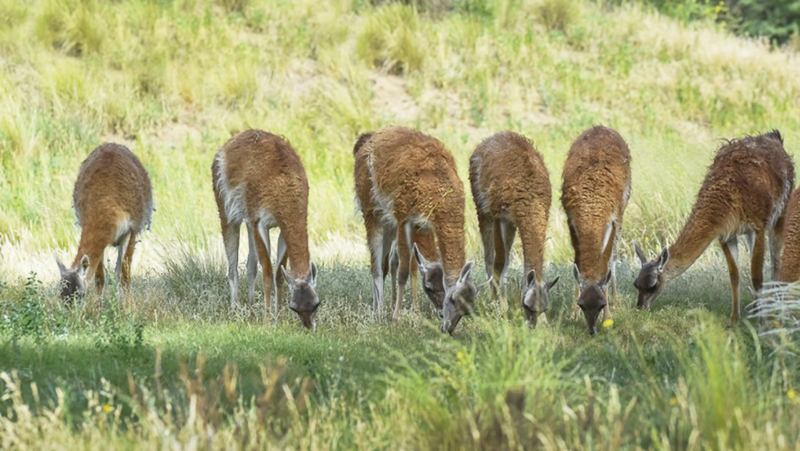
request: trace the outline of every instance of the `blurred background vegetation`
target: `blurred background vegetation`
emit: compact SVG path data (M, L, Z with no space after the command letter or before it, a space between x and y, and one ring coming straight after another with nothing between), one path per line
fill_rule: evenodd
M412 126L439 138L454 154L464 181L469 154L480 141L499 130L512 129L532 138L549 168L555 197L546 256L554 262L568 262L572 255L558 198L562 162L573 139L589 126L601 124L615 128L628 140L633 156L633 194L625 220L622 255L631 255L631 240L646 241L651 253L670 242L678 233L720 139L780 129L791 154L798 139L800 67L790 31L770 31L763 39L736 36L766 27L749 18L757 3L649 2L558 0L435 0L398 2L355 0L333 0L321 9L314 1L198 0L145 1L45 0L26 2L0 0L0 250L9 257L0 261L0 273L27 274L31 269L53 275L52 249L69 255L76 246L78 234L69 199L79 163L102 141L120 141L141 157L153 180L156 206L152 233L144 235L135 263L162 270L167 246L179 242L223 260L210 179L210 163L216 150L231 136L247 128L260 128L287 136L302 157L311 183L309 226L314 259L366 262L364 233L353 200L351 147L358 134L391 124ZM472 199L467 200L467 241L471 255L480 253ZM791 20L794 3L774 2L788 13L767 9L772 27Z

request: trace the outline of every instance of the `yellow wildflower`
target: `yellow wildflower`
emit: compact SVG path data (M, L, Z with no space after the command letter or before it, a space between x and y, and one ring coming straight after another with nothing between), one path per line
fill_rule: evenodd
M606 328L609 328L613 326L614 322L613 318L608 318L602 322L602 326Z
M671 399L670 397L669 404L672 405L677 405L677 398L673 397Z
M787 396L790 400L795 398L795 391L793 389L789 389L787 393Z
M103 404L103 411L107 413L110 412L111 412L112 408L109 404L105 404L104 406Z

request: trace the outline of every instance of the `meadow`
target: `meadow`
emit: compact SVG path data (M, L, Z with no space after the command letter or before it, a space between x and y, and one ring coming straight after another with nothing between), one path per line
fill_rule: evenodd
M157 448L422 449L799 449L800 401L794 395L800 381L797 341L790 331L766 335L754 320L726 330L730 308L728 276L718 248L709 249L693 268L669 285L649 313L635 311L633 239L652 255L676 238L720 140L779 129L791 155L800 139L800 60L792 47L774 48L765 40L738 38L710 21L678 22L636 2L545 0L435 0L404 3L345 0L328 1L190 0L46 0L27 2L0 0L0 429L0 447L39 449ZM554 192L546 253L549 273L560 275L548 325L527 331L518 310L521 253L516 249L510 279L511 319L484 295L479 301L479 314L462 322L452 339L441 335L421 292L422 313L409 309L397 325L372 316L364 230L353 201L352 146L358 134L392 124L412 126L439 138L454 155L465 182L469 154L482 139L506 128L528 135L545 158ZM210 172L212 156L229 137L250 127L286 135L302 157L310 182L309 225L312 258L320 265L319 290L322 303L317 333L306 333L286 307L277 325L231 315ZM112 288L68 311L54 292L57 272L52 252L71 260L79 236L71 206L71 191L80 162L102 141L123 142L141 158L153 181L156 213L134 257L132 311L120 310ZM626 139L632 151L633 193L625 218L618 275L621 292L613 324L591 339L572 305L571 251L559 198L560 174L569 145L581 131L597 123L613 127ZM478 260L481 252L473 204L467 197L467 254Z

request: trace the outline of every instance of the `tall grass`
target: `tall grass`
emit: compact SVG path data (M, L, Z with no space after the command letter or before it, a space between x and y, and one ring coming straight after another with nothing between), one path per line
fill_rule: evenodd
M757 331L748 325L725 331L725 315L662 307L647 315L625 304L615 310L616 323L591 339L567 308L550 316L550 324L529 332L518 314L511 322L481 298L482 314L468 319L453 339L444 339L428 317L410 311L398 327L369 320L365 269L327 268L332 282L322 295L326 299L318 333L306 333L288 316L272 327L248 323L228 314L195 316L195 312L210 311L225 295L190 288L225 276L221 264L204 271L178 258L169 275L136 279L132 312L121 314L113 297L91 300L77 310L62 310L52 290L31 277L25 284L10 284L0 304L0 392L0 446L26 449L58 446L70 448L185 447L201 446L212 449L290 448L517 449L792 449L799 438L800 407L793 391L800 381L796 358L759 339ZM692 290L715 310L727 309L723 282L688 278L704 287Z
M122 141L141 157L153 180L157 208L152 234L145 237L154 247L180 239L219 246L218 233L209 178L211 156L232 134L253 126L286 135L301 154L311 183L310 230L314 259L366 261L363 233L353 202L351 146L358 134L390 123L416 127L441 139L454 154L465 180L468 155L483 138L502 129L514 129L532 138L546 159L557 198L563 158L572 140L586 127L600 123L617 128L633 148L633 195L626 219L622 255L630 255L630 237L663 246L676 236L720 138L779 128L791 153L797 138L798 61L789 50L772 51L764 42L738 39L710 26L680 24L631 3L609 9L590 2L524 1L451 2L435 15L416 3L335 1L330 8L317 8L313 2L177 2L46 0L6 8L9 15L0 35L0 183L0 240L27 260L18 266L4 259L0 266L21 276L45 259L52 248L73 250L77 239L69 198L78 165L103 140ZM558 203L553 208L547 259L560 263L572 258ZM467 234L470 253L479 253L473 208L468 200ZM141 260L148 268L162 268L152 251ZM568 17L567 33L560 31L561 16Z

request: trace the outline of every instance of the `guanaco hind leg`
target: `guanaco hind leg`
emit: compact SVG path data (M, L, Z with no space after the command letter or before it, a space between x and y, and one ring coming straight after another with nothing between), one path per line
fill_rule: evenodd
M232 311L234 311L237 303L238 285L238 256L239 238L240 224L223 223L222 228L223 239L228 263L228 278L231 294L230 306Z
M255 296L255 288L258 269L258 260L252 228L250 224L247 224L248 240L248 255L246 263L248 292L248 307L252 312Z
M738 322L739 316L739 274L737 261L738 257L738 241L736 235L726 241L719 241L727 262L729 271L731 287L732 287L732 306L731 321L730 325L733 326Z

